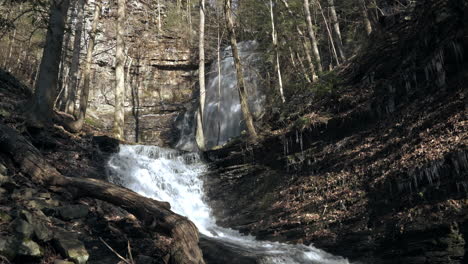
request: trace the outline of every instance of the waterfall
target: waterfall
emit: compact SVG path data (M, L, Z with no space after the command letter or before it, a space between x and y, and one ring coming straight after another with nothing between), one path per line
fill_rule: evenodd
M206 148L210 148L224 144L233 138L238 137L245 128L239 99L239 95L237 87L237 77L230 45L222 52L220 64L214 62L210 68L207 78L205 110L203 117L203 124ZM261 89L260 81L261 77L258 69L260 62L260 55L257 51L259 44L255 41L245 41L238 44L239 51L242 63L244 78L248 95L248 104L251 112L255 118L258 118L262 113L266 95ZM191 151L195 151L194 134L194 127L189 125L190 123L195 124L195 121L187 122L187 118L195 118L194 110L189 110L185 114L184 120L176 124L181 135L176 148Z
M196 153L189 153L152 146L132 145L122 145L119 152L111 157L108 164L108 175L111 182L128 188L144 196L158 200L170 202L172 211L187 217L196 225L203 236L213 242L221 244L234 249L239 253L256 259L257 263L284 263L345 264L350 263L345 259L334 256L312 246L298 245L291 245L277 242L257 241L254 237L242 235L237 231L221 227L217 225L205 200L203 192L203 182L201 177L207 168Z

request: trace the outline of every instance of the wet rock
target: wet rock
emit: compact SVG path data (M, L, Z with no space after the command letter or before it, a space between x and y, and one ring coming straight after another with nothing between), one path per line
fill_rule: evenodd
M61 217L66 220L70 220L80 218L86 217L88 214L89 210L88 206L82 205L68 205L70 206L65 206L58 208L58 212Z
M29 239L24 239L19 245L17 253L20 255L34 257L39 257L43 256L43 251L41 247L35 242Z
M108 153L117 153L119 150L119 146L120 142L116 139L106 136L94 136L92 140L93 145L96 145L99 149L100 151Z
M59 251L63 256L73 260L74 263L78 264L82 264L86 263L89 258L89 255L87 251L82 242L74 238L73 234L63 233L59 233L54 239L54 243Z

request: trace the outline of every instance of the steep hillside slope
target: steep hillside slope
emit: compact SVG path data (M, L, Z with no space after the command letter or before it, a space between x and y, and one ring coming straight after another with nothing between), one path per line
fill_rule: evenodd
M212 172L207 177L206 190L220 223L257 236L262 239L311 243L335 253L368 263L467 263L466 242L468 238L468 86L468 57L464 55L468 49L468 17L466 1L447 1L425 0L418 3L413 11L381 22L383 27L351 62L337 73L340 82L334 85L332 94L320 97L300 95L285 110L291 124L287 129L279 129L255 145L241 141L206 153L206 158L212 162Z

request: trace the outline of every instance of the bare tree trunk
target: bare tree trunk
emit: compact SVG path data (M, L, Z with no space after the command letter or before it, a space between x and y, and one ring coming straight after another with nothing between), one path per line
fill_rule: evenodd
M66 107L66 104L68 96L68 85L65 81L65 76L69 75L68 74L68 66L67 62L68 54L68 49L70 41L71 35L70 31L65 31L64 42L60 65L59 77L58 84L58 90L59 92L56 104L60 111L65 111ZM71 24L71 22L76 15L74 9L71 15L67 19L66 26Z
M337 49L338 52L340 57L343 62L346 61L346 56L344 52L342 37L338 19L334 2L334 0L328 0L329 8L330 8L331 22L335 36L335 41Z
M101 10L101 0L95 0L95 7L91 29L89 36L85 66L83 73L83 85L80 96L80 100L79 111L75 117L75 121L72 122L66 125L66 129L72 132L78 132L81 130L85 120L88 103L89 94L91 78L91 71L94 47Z
M324 21L325 27L327 31L329 39L331 45L332 53L335 59L338 66L340 65L340 61L339 61L337 52L335 46L331 30L330 29L328 22L323 10L319 1L317 1L320 11ZM330 62L330 64L330 69L332 66Z
M241 108L245 121L248 132L251 139L255 141L258 137L253 123L253 118L250 112L248 105L247 94L244 80L243 75L239 52L238 50L233 18L232 16L231 3L232 0L225 0L224 10L225 14L226 22L232 50L237 76L237 85L239 93Z
M200 89L199 108L197 112L197 121L196 140L198 148L203 151L206 149L205 142L203 127L203 120L205 100L206 96L205 83L205 51L204 47L205 29L205 0L200 0L200 12L199 35L199 85Z
M275 28L274 17L273 2L274 1L270 0L270 14L272 30L272 41L273 47L275 51L276 62L275 63L275 69L277 73L278 82L280 94L281 99L283 103L285 102L285 98L284 96L282 79L280 63L279 58L278 42L277 33Z
M367 9L366 3L365 0L359 0L359 7L361 12L361 16L363 20L365 29L368 36L369 35L372 33L372 26Z
M303 3L304 10L307 27L308 38L309 38L314 56L317 67L319 73L323 71L323 69L321 64L321 60L320 53L318 47L318 43L315 34L312 22L312 18L311 17L309 0L304 0Z
M31 124L42 127L51 123L53 116L53 108L57 91L58 74L61 56L66 17L69 6L69 0L56 0L51 3L50 12L49 24L47 32L45 45L41 61L40 68L33 99L33 105L29 113L28 119Z
M114 120L113 125L114 135L117 139L124 140L124 118L125 111L124 106L125 84L125 71L124 73L125 62L124 45L125 47L124 38L124 34L125 10L126 0L118 0L118 9L117 32L116 61L116 66L115 73L116 77L115 100L115 109Z
M69 84L69 91L65 111L70 114L74 114L75 111L76 95L78 87L78 80L80 61L81 45L81 41L83 29L85 2L85 0L78 0L77 5L77 10L76 25L74 37L73 49L73 53L70 68L69 77L70 75Z
M312 58L311 59L310 49L302 39L301 41L302 45L304 49L305 55L306 53L306 58L309 64L310 69L312 78L312 82L315 82L318 78L317 74L316 73ZM291 18L295 17L294 13L292 12L286 0L281 0L282 2L285 6ZM302 38L304 35L302 31L299 27L300 26L296 24L295 26L299 36ZM310 80L311 79L307 76L306 75L306 80ZM301 62L303 66L302 62L299 57L298 58Z

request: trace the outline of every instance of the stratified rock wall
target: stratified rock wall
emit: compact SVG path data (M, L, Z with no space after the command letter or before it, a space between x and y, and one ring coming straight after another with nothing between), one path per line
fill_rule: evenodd
M169 131L177 114L184 108L184 104L190 100L196 77L194 73L198 66L191 49L191 44L187 37L162 26L162 31L158 31L157 10L155 4L132 0L127 2L127 16L125 40L127 58L125 70L126 74L126 124L125 133L127 141L135 141L136 128L138 119L139 142L160 145L167 145L170 139ZM97 42L94 54L95 70L92 80L91 101L91 114L105 131L109 131L112 127L115 78L114 68L115 44L116 2L112 1L104 4ZM165 1L161 1L163 12L167 11ZM88 10L89 18L93 10ZM162 19L166 19L165 12Z

